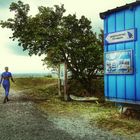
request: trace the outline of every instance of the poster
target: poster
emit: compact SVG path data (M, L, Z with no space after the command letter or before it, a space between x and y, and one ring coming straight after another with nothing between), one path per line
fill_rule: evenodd
M124 51L119 51L109 52L105 53L105 74L132 74L133 72L133 67L132 54L132 50L122 50Z
M63 64L60 64L60 78L61 80L65 80L65 63L61 63Z

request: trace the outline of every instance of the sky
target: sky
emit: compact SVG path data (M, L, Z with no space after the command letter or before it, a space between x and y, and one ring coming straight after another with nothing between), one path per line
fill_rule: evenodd
M38 10L38 6L54 7L53 6L53 5L57 5L64 4L64 6L66 10L66 14L76 14L80 19L80 16L85 15L92 23L93 30L98 32L99 30L103 28L103 21L99 18L99 13L120 6L127 4L125 3L130 3L136 1L134 0L85 0L22 0L22 3L23 2L30 5L30 10L29 15L33 15L37 14ZM40 60L44 57L43 56L39 57L40 56L28 56L28 52L23 52L22 48L18 46L18 42L17 41L13 41L8 37L12 36L12 32L8 29L4 29L0 27L0 36L1 34L0 41L0 73L5 68L3 67L8 66L12 72L17 73L45 73L49 71L51 71L41 64L43 64L44 63ZM17 0L0 0L0 20L6 20L9 18L13 17L13 13L9 11L9 7L12 1L13 2L17 2Z

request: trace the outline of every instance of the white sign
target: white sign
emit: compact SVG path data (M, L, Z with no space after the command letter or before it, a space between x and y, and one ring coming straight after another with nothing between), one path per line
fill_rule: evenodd
M60 79L63 80L65 79L65 64L63 63L64 64L60 64Z
M106 36L105 40L107 43L108 44L117 43L122 42L131 41L135 40L136 36L135 38L135 29L129 29L131 30L119 31L121 32L110 33Z

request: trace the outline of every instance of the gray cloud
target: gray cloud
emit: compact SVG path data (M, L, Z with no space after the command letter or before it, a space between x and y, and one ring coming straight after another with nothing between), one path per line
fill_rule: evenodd
M6 46L10 52L11 53L18 56L29 56L28 53L28 51L23 51L23 49L20 45L19 47L17 42L12 42L14 43L10 43L10 44Z
M18 0L0 0L0 8L5 8L9 7L12 2L16 2Z

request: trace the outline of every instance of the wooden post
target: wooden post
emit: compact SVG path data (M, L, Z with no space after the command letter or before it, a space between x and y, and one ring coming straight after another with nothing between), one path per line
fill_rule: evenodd
M69 101L69 98L67 90L67 66L65 62L65 72L64 85L64 99L65 101Z
M65 63L64 65L64 69L65 67L64 74L65 74L64 77L64 100L67 101L67 67Z
M62 96L61 91L61 86L60 73L60 66L59 64L58 71L58 95L61 97Z
M67 101L69 100L69 97L67 93L67 67L66 63L61 63L59 66L59 73L58 84L58 88L59 92L58 90L60 96L62 97L63 96L64 100ZM61 86L63 86L63 95L62 94L61 90Z

